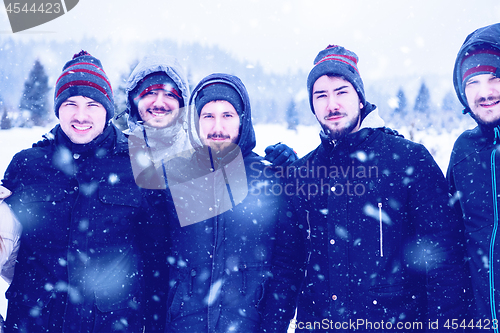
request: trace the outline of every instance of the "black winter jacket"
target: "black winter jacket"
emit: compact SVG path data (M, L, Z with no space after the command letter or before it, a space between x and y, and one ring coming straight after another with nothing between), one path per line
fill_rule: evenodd
M292 324L296 331L317 330L323 332L344 332L356 329L364 332L397 331L401 332L420 331L428 327L428 320L458 319L463 315L462 293L464 285L463 245L459 224L449 208L446 182L435 161L423 146L385 132L380 128L364 128L333 143L323 134L320 146L287 169L288 176L282 185L286 191L282 201L272 268L273 278L265 297L263 332L284 332L292 319L297 304L297 319Z
M149 205L134 181L125 136L113 125L109 125L102 134L90 143L83 145L74 145L57 125L51 132L52 138L37 147L24 150L15 155L6 172L3 184L14 193L7 200L24 228L14 278L6 294L9 301L7 323L11 326L23 327L23 318L40 316L40 324L50 325L53 320L63 323L64 331L81 331L80 325L90 319L95 309L107 313L123 309L135 309L136 314L141 308L142 265L137 235L144 231L141 226L150 218ZM64 313L58 313L46 318L44 314L46 305L60 294L69 295ZM128 328L134 331L142 331L143 323L140 315L129 319Z
M170 265L170 295L168 305L167 332L259 332L260 321L259 304L262 297L264 284L270 269L270 258L277 218L277 196L272 194L270 189L276 182L275 176L260 156L252 152L255 145L255 136L251 121L250 102L245 88L239 79L231 75L215 74L203 79L195 89L191 98L192 102L202 86L218 81L231 84L239 91L244 103L244 110L240 117L240 133L238 145L223 158L218 158L209 147L198 147L190 159L175 159L168 163L167 174L169 190L177 209L172 215L177 217L170 224L171 255L167 258ZM196 128L191 128L191 136L197 136ZM199 219L195 220L183 219L184 215ZM193 107L190 116L195 116Z
M498 232L498 194L500 190L497 177L500 172L500 158L498 151L500 144L500 136L495 137L495 130L500 132L500 128L491 129L477 127L472 130L465 131L456 141L452 152L447 175L450 186L450 190L454 195L455 207L464 220L465 226L465 236L467 243L467 253L471 277L474 302L470 308L470 319L485 319L489 321L500 318L500 292L496 286L500 286L500 274L495 265L500 257L500 248L497 244L500 236Z

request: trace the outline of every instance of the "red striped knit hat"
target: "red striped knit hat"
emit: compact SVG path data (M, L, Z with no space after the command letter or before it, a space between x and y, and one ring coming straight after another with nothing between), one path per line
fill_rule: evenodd
M313 86L317 79L324 75L338 75L343 77L353 85L357 92L362 104L365 106L366 102L363 81L361 79L357 65L358 59L357 55L353 52L348 50L341 46L335 45L329 45L327 48L319 52L314 61L314 67L310 72L307 81L307 86L309 95L309 99L312 112L315 113L312 100L312 95Z
M465 84L471 77L482 74L493 74L500 78L500 50L492 47L487 44L481 44L468 50L463 59L461 65L462 87L465 88Z
M79 53L74 55L72 60L68 61L65 65L61 74L56 83L54 101L55 114L59 118L59 109L63 102L73 96L82 96L90 98L102 104L107 111L106 120L108 121L114 117L114 107L113 92L108 78L102 67L100 60L99 60L83 50Z

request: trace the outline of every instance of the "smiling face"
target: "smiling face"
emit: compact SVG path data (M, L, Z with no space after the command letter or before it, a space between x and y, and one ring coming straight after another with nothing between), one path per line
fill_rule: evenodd
M93 99L81 96L72 96L62 103L59 109L59 119L61 128L73 143L78 144L85 144L90 142L103 132L106 122L106 110L102 104L93 100Z
M222 152L238 142L239 134L240 117L232 104L224 100L214 101L205 104L200 113L199 129L201 139L204 145L210 146L213 149L218 152Z
M499 78L492 74L482 74L471 77L466 83L465 88L465 93L470 110L471 109L472 117L480 124L490 126L495 126L500 124L500 78Z
M340 77L324 75L317 79L313 86L313 105L316 117L325 132L331 139L336 140L359 129L361 117L360 116L360 111L363 106L356 91L350 82Z
M156 89L150 91L140 98L137 107L141 118L148 126L156 128L164 128L173 124L177 121L180 112L179 108L180 104L176 96L170 91L162 89Z

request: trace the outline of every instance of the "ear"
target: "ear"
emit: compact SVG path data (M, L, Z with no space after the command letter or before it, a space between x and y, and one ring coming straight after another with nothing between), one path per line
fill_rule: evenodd
M362 110L364 106L360 101L360 110Z

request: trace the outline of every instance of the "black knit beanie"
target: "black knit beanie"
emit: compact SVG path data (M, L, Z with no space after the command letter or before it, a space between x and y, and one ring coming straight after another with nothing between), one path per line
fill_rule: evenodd
M312 89L317 79L324 75L338 75L343 77L352 84L357 92L361 102L365 106L366 102L363 82L361 78L357 67L358 57L354 52L348 50L341 46L335 45L329 45L327 48L319 52L314 61L314 66L310 72L307 81L307 86L309 95L309 99L312 112L315 113L312 100Z
M195 99L195 105L198 115L200 115L201 111L206 104L213 101L223 100L228 102L232 104L239 116L241 117L243 113L243 102L240 95L237 90L230 85L223 83L218 82L209 84L201 89L198 93Z
M59 109L63 102L69 98L75 96L82 96L90 98L102 104L106 111L106 120L108 121L114 117L114 107L113 92L108 77L104 71L100 61L85 51L79 53L74 55L72 60L68 61L64 66L61 74L56 83L54 99L54 108L55 114L59 119Z

